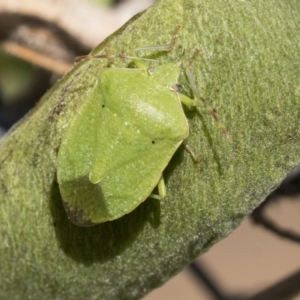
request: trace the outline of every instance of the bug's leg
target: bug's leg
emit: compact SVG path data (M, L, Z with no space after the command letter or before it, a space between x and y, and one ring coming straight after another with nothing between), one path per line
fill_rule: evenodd
M87 55L79 56L75 57L75 62L78 62L85 59L106 59L111 60L117 58L126 59L130 59L134 61L147 61L154 62L157 60L152 59L130 56L123 54L100 54L98 55Z
M150 194L149 197L152 198L159 200L163 200L166 196L166 188L163 176L162 174L159 180L157 185L158 189L158 195L154 194Z
M209 105L204 97L201 97L198 90L196 86L195 79L192 72L192 65L195 59L200 52L201 51L197 48L189 61L188 65L186 67L186 73L193 95L196 100L195 103L197 103L200 101L205 105L208 111L213 118L216 122L218 126L225 136L226 137L228 137L228 135L225 127L220 121L217 115L217 110ZM181 99L180 100L184 103Z
M137 51L143 50L156 51L167 51L167 52L172 50L175 44L178 37L178 31L180 30L182 26L180 25L176 25L176 27L171 39L170 43L163 45L154 45L144 46L136 48L134 49Z
M200 159L199 158L194 152L192 148L188 145L187 140L185 140L184 139L183 144L185 148L189 153L192 157L192 159L193 159L195 163L199 163Z
M195 100L188 97L182 94L179 94L176 89L173 88L173 89L176 93L176 94L179 98L180 101L184 104L189 107L194 107L198 105L196 100L195 102ZM187 140L186 138L183 142L183 144L186 150L188 151L195 163L197 163L200 161L199 157L195 154L192 148L188 145Z
M130 59L134 61L140 61L140 62L145 61L157 61L153 59L143 58L133 56L129 56L125 54L111 54L108 50L107 52L107 48L105 48L105 54L101 54L93 55L92 54L79 56L75 57L75 62L78 62L85 59L106 59L110 61L111 61L117 58L124 59ZM135 62L133 63L137 64Z
M93 55L91 54L79 56L75 57L75 62L78 62L85 59L102 58L107 58L105 59L111 60L115 58L115 55L111 54L108 49L109 49L109 45L107 50L107 48L105 48L105 54L99 55Z
M75 62L78 62L84 59L102 58L109 59L121 58L122 59L132 59L138 68L140 68L139 60L140 61L157 61L152 59L144 58L129 56L125 54L113 54L105 53L107 54L91 55L84 55L75 57ZM182 25L177 25L171 39L170 43L163 45L153 45L140 47L133 49L136 51L144 50L157 51L171 51L173 48L175 44L178 37L177 32L181 29ZM144 66L140 67L144 69Z
M182 94L178 93L174 90L178 96L180 101L185 105L189 107L195 107L199 105L198 101L194 99L189 98L189 97Z
M147 69L147 67L141 62L146 61L154 62L157 60L152 59L129 56L125 54L115 54L105 53L107 54L91 55L93 54L80 56L75 57L75 62L78 62L85 59L92 59L96 58L101 59L109 59L109 60L117 58L126 59L131 59L137 67L143 69ZM156 45L140 47L139 47L133 50L137 51L141 50L160 51L171 51L173 48L178 37L177 32L181 29L182 25L177 25L174 32L171 40L170 43L163 45Z

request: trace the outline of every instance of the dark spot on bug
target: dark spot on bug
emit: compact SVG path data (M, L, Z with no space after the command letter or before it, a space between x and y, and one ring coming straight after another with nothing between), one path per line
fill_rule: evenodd
M152 140L152 144L155 144L155 142L156 141Z
M105 104L102 104L102 108L106 107L105 106Z

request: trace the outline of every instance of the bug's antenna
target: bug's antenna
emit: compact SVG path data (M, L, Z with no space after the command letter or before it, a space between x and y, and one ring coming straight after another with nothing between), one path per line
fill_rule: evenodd
M218 126L226 138L228 138L228 134L226 129L225 127L220 121L217 114L217 110L208 104L208 103L204 97L200 96L198 89L197 89L194 76L192 72L192 65L195 59L199 54L201 49L197 48L196 48L192 56L189 61L188 65L186 67L186 74L188 78L192 92L196 100L200 100L206 107L208 111L213 118L216 122Z

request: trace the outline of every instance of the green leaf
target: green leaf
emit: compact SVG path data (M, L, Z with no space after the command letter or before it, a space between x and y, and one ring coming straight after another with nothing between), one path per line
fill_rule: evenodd
M299 42L300 7L297 0L238 1L206 0L162 0L156 2L151 8L135 17L95 49L94 54L104 52L136 55L134 49L140 46L167 44L177 23L183 26L174 50L163 54L145 53L159 61L153 65L182 60L185 66L195 47L199 47L202 53L192 66L199 92L216 109L229 134L227 141L204 108L197 115L189 114L191 132L189 143L202 160L195 165L182 147L177 151L165 173L168 196L162 203L150 198L131 213L117 220L88 228L81 228L71 224L64 211L56 181L56 158L61 139L69 123L77 113L92 88L99 70L107 65L107 60L88 60L79 63L47 93L33 111L17 124L1 142L0 157L0 258L0 289L2 299L138 299L173 276L197 256L233 230L280 182L299 162L299 113L300 109ZM188 80L181 74L182 89L189 95ZM116 65L125 66L127 61L115 60Z

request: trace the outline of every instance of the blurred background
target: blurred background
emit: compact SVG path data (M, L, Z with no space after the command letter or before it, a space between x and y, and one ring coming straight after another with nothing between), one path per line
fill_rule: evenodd
M76 56L85 54L116 30L134 15L153 4L153 0L42 0L0 0L0 137L37 103L41 96L62 76L72 68ZM164 285L146 296L143 300L216 299L300 299L300 217L300 169L296 168L273 194L229 236L214 246L191 265Z

